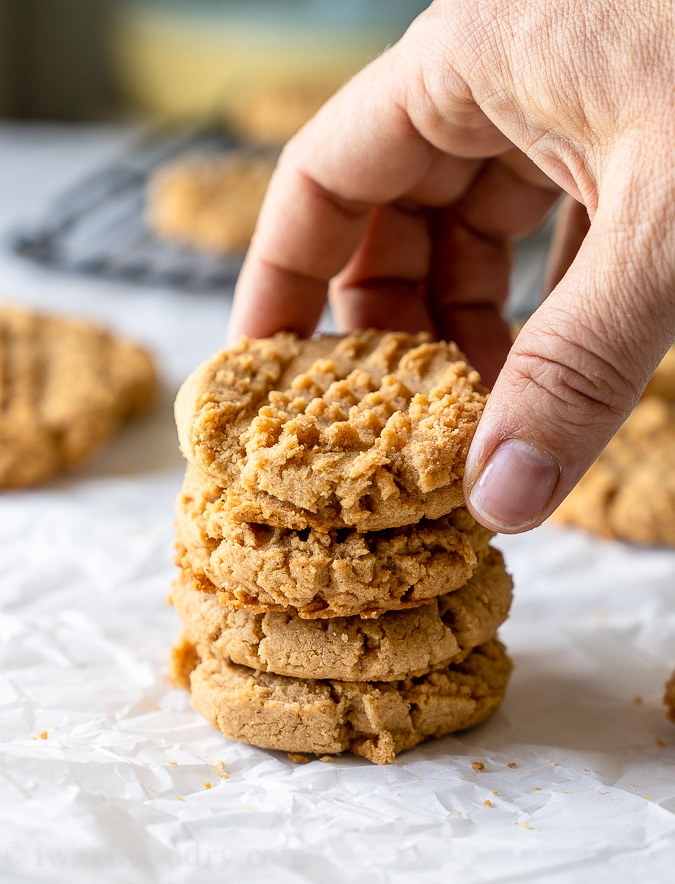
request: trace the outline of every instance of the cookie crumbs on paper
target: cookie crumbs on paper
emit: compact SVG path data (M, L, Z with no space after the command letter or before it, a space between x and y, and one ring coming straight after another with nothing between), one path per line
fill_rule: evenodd
M295 764L301 765L309 763L311 760L308 756L298 753L287 753L287 756L290 761Z

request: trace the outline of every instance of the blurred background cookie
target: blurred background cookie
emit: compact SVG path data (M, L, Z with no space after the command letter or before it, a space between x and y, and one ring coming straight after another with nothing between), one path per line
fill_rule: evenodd
M552 516L553 520L563 524L579 527L603 537L641 544L675 547L675 465L672 458L675 447L675 347L668 352L651 380L642 399L605 449Z
M282 82L259 85L246 91L243 96L237 98L228 117L228 121L233 131L242 138L267 145L281 145L293 136L314 114L339 86L337 81L303 81L299 82Z
M108 441L122 422L147 410L155 392L157 381L152 358L144 349L85 321L32 312L9 306L0 306L0 487L21 487L45 482L60 472L85 460Z
M157 236L197 250L220 255L245 252L251 239L262 200L274 167L274 158L243 153L233 152L222 156L208 157L191 156L161 167L151 178L148 189L147 217L150 227Z

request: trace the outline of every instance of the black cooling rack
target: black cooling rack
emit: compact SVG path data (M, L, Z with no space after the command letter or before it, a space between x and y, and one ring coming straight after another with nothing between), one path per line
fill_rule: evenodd
M11 244L14 251L38 263L60 270L139 283L202 290L221 288L235 280L241 266L242 255L214 257L158 239L147 226L145 218L146 189L149 177L163 164L183 154L194 153L220 153L241 148L242 144L223 128L202 128L191 132L171 133L163 132L145 136L119 158L96 171L63 193L49 208L42 223L13 234Z

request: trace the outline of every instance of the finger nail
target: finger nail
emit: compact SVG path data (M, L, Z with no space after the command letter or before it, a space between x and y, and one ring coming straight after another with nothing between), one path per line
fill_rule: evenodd
M494 450L470 491L469 502L478 515L498 531L513 532L527 527L537 522L549 501L560 475L560 465L550 454L529 442L516 439L507 439Z

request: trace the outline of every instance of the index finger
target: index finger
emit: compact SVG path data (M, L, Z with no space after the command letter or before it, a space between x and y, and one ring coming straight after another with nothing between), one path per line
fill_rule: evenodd
M415 51L402 51L399 43L361 72L340 90L286 146L270 183L253 239L238 281L230 324L230 340L244 334L258 338L286 328L305 336L314 331L326 301L328 281L345 266L364 233L372 206L396 201L409 194L431 205L445 205L460 197L476 173L476 141L483 146L485 131L492 155L507 148L508 143L476 108L474 117L467 116L467 100L457 101L457 119L441 119L427 90L422 66L417 64Z

